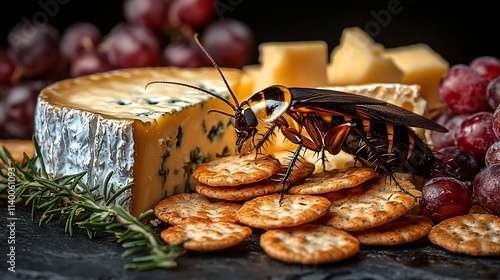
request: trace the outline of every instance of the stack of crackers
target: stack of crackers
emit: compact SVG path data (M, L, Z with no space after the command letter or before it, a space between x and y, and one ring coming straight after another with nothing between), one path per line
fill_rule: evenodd
M314 164L307 162L298 162L286 186L288 192L282 196L283 187L280 181L286 170L277 159L269 155L235 155L218 158L211 162L199 165L192 175L199 183L195 193L182 193L164 199L154 209L156 216L162 221L172 225L161 233L161 238L169 244L182 243L186 250L203 251L219 250L238 244L250 236L255 228L264 230L260 237L260 246L271 257L287 263L316 264L336 262L354 256L360 249L360 245L394 245L412 242L427 236L434 243L451 251L473 255L500 255L500 217L488 214L470 214L447 220L435 226L429 218L409 211L418 205L417 198L422 194L408 181L398 181L411 196L401 190L396 185L369 168L357 167L314 173Z

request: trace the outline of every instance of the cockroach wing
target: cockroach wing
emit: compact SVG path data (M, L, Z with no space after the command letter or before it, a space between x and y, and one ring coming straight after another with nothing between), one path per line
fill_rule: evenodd
M329 113L333 115L340 115L392 124L401 126L416 127L442 132L448 132L446 128L424 117L405 109L381 100L376 99L356 94L324 89L304 88L290 88L293 98L291 109L300 112L305 112L310 113L315 111L323 113Z

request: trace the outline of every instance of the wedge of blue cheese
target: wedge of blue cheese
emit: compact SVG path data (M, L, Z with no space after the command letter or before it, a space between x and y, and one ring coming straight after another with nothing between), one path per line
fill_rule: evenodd
M234 153L235 139L232 119L220 114L206 114L211 109L231 111L226 104L202 92L176 85L154 84L144 88L151 81L175 81L208 89L227 98L227 90L217 72L211 69L147 68L141 69L121 70L62 81L45 88L38 97L35 118L35 135L41 147L41 155L45 161L47 171L55 176L86 171L85 181L92 186L102 185L108 174L114 172L109 183L116 189L133 182L135 186L128 192L124 193L120 199L130 195L132 199L126 205L132 214L136 216L153 207L164 197L190 190L196 184L191 175L196 165L210 160L219 155ZM236 87L241 73L234 69L222 69L231 87Z

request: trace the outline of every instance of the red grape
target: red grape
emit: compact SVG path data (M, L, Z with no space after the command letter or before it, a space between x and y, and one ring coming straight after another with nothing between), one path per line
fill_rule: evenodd
M177 25L186 25L196 29L204 26L214 17L215 13L215 0L174 0L171 4L169 11L168 16L171 22Z
M487 94L488 104L491 109L496 109L500 103L500 77L497 77L489 82L487 89Z
M155 32L159 32L163 30L167 23L168 19L168 7L169 3L165 0L126 0L123 7L124 11L125 18L130 22L136 24L143 25L147 27L151 30Z
M422 188L422 200L420 204L420 208L423 214L428 217L436 223L455 216L467 214L472 206L473 198L472 193L464 183L451 177L438 177L428 181Z
M197 46L188 45L172 43L166 46L163 51L162 56L162 65L165 66L190 67L201 67L206 65L204 58L202 54Z
M498 106L495 111L493 115L493 123L492 125L494 133L496 137L496 138L500 140L500 106Z
M475 59L470 63L470 67L487 79L489 81L493 80L494 79L499 76L500 76L500 60L495 57L489 56L481 56L483 57L478 57Z
M456 178L462 181L472 181L479 170L479 165L477 160L471 155L465 151L457 147L453 146L441 148L436 154L436 157L443 161L441 165L445 171L451 174Z
M90 23L84 22L78 22L68 27L63 34L61 40L60 44L61 52L62 56L69 60L73 60L83 54L83 53L93 49L98 45L101 38L101 34L98 28L94 25Z
M442 125L448 129L448 132L444 133L441 132L431 131L431 137L433 146L437 149L439 149L450 146L454 146L455 136L455 132L462 122L465 119L469 116L468 114L456 115L450 111L446 110L439 116L436 122Z
M485 164L488 165L496 164L500 163L500 141L496 141L498 142L493 143L488 149L485 156Z
M90 74L107 71L112 69L107 57L103 54L96 51L90 51L92 52L87 52L83 54L72 62L70 66L70 73L72 77L77 77Z
M247 64L251 56L251 52L253 44L253 34L250 28L244 23L234 19L224 19L226 20L217 21L208 25L204 31L201 41L203 45L219 65L226 67L240 68Z
M455 145L461 148L475 157L480 163L480 164L484 162L484 158L487 150L493 143L497 141L496 137L494 133L492 124L493 118L493 114L489 112L480 112L470 116L464 120L460 126L456 131L455 138Z
M478 202L484 209L493 214L500 215L500 164L494 164L486 167L479 172L476 177L473 184L473 190L476 198Z
M121 22L112 27L112 28L109 32L106 37L106 39L108 39L113 36L118 34L121 32L126 32L128 28L129 28L132 26L138 26L133 24L124 22Z
M4 136L7 138L28 139L32 137L35 106L37 97L39 92L47 83L40 81L27 81L22 83L12 86L5 96L4 105L5 118L3 128Z
M0 86L8 86L12 83L12 79L16 68L14 63L11 59L4 51L0 50Z
M107 49L107 54L109 61L114 68L130 68L156 66L159 59L159 42L153 33L147 28L143 26L121 25L109 36L103 44Z
M47 72L56 64L59 57L59 33L51 24L37 24L26 21L15 26L10 32L8 36L8 50L17 65L21 67L23 74L28 77L32 77L39 76Z
M487 80L471 68L465 65L453 65L450 69L441 79L439 91L441 101L443 101L454 114L463 114L479 112L485 110L487 107L486 89L488 84Z

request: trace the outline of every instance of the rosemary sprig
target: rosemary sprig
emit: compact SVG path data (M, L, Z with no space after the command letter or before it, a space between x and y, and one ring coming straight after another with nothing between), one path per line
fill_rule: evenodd
M24 154L24 160L20 163L16 162L7 149L3 148L0 152L0 159L4 164L0 166L0 194L8 188L8 174L15 178L15 193L16 201L25 201L26 205L31 205L31 215L34 220L37 213L42 212L39 222L40 226L56 219L65 225L65 232L72 236L75 227L85 229L90 239L95 238L99 232L110 233L124 249L121 257L129 257L134 255L143 254L133 258L125 267L131 269L137 269L168 268L176 266L176 258L185 252L181 245L167 245L159 239L153 229L141 221L152 214L152 210L147 211L136 218L126 211L123 205L130 197L117 201L118 197L131 188L133 183L119 188L113 188L108 184L112 174L108 174L103 186L103 191L100 195L95 192L100 186L91 187L84 183L82 179L86 174L86 172L57 177L48 174L43 160L40 156L40 147L34 138L36 155L32 158Z

